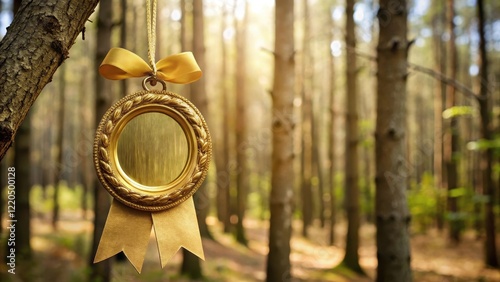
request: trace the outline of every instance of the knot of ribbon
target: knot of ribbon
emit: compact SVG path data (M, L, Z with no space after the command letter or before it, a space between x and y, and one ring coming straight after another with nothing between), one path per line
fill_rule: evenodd
M141 77L153 75L164 81L180 84L185 84L193 82L199 79L203 75L192 53L190 52L184 52L166 57L162 59L155 64L156 68L156 74L153 68L140 57L131 51L121 48L112 48L105 57L99 68L99 73L104 77L111 80L118 80L136 77Z

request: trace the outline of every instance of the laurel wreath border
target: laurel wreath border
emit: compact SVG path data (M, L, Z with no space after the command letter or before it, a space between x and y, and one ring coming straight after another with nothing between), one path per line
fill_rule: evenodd
M94 164L100 181L108 192L116 199L128 206L139 210L155 212L169 209L174 207L186 200L194 194L201 185L207 174L211 157L212 145L211 139L206 122L197 108L188 100L174 93L167 91L148 90L150 91L140 91L122 98L111 107L104 115L97 129L94 144ZM196 136L197 150L197 158L196 165L188 181L181 187L172 192L158 195L154 195L139 193L124 186L116 176L110 163L110 154L109 150L110 142L110 136L118 123L125 115L138 107L148 105L153 105L156 104L163 105L181 113L191 126Z

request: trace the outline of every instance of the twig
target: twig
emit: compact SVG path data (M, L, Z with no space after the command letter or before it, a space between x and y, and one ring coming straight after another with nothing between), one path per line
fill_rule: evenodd
M460 92L465 95L471 98L478 100L484 99L484 97L480 96L471 89L458 81L447 76L446 75L429 68L412 63L408 62L407 65L410 70L413 70L421 73L426 74L444 83L453 87ZM374 61L376 61L377 57L373 55L359 51L350 47L346 46L345 48L349 50L347 51L353 52L358 56L364 58Z

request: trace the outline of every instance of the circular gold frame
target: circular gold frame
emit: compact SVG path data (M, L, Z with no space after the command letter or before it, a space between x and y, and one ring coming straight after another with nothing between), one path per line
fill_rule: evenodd
M142 211L161 211L174 207L187 199L194 194L206 177L211 157L211 139L206 122L196 107L186 99L174 93L166 91L149 90L138 92L120 99L106 112L97 129L94 144L94 164L97 172L98 178L104 187L115 199L128 206ZM149 112L157 112L165 114L176 121L182 128L188 143L188 159L180 175L174 180L166 185L154 186L145 186L135 181L124 172L119 164L117 153L117 145L120 134L129 121L141 114Z

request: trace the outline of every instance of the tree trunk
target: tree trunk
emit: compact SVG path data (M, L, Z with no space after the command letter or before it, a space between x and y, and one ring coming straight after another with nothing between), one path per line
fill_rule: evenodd
M203 0L193 0L193 53L201 70L206 73L204 35L204 25ZM213 238L209 231L206 221L210 203L205 182L193 196L196 210L197 218L201 236L205 238ZM208 99L205 87L205 76L202 76L199 80L191 84L190 92L193 93L191 100L208 122ZM203 277L201 270L200 262L199 258L188 252L183 249L183 260L181 270L181 275L186 275L191 278Z
M128 16L127 18L128 10L128 0L120 0L121 9L120 22L121 20L120 31L120 43L121 47L127 49L128 47L127 41L127 37L128 29L127 31L128 23ZM126 79L122 79L120 82L121 86L121 90L120 97L125 97L128 93L128 85L129 81Z
M493 209L495 191L495 185L492 178L493 168L493 150L490 146L488 149L483 151L480 165L483 173L483 177L482 182L484 195L489 199L485 204L485 230L486 234L485 247L485 262L487 266L496 268L500 267L499 261L497 255L495 217ZM489 83L488 82L488 68L489 66L487 57L486 46L485 29L486 21L484 11L484 0L477 0L477 10L479 35L480 39L479 45L480 65L480 87L479 104L481 123L481 131L482 139L492 142L493 136L493 124L490 116L491 110L491 97L488 92Z
M336 130L335 105L336 82L335 71L335 59L332 53L330 46L328 46L329 74L330 80L329 78L328 90L330 102L328 103L329 107L329 117L330 121L329 128L328 157L329 161L329 175L327 184L330 188L330 209L329 244L334 246L335 242L336 207L336 181L335 177L336 173L336 159L335 154L336 142L335 134ZM331 42L335 39L334 34L334 21L330 14L332 10L327 10L330 21Z
M93 190L94 196L94 227L92 249L90 260L90 265L92 270L91 275L92 280L98 279L103 282L110 281L111 267L111 258L95 264L92 261L95 256L99 242L103 231L110 205L110 198L107 192L102 186L100 182L95 177ZM111 36L113 24L112 19L112 0L104 0L100 2L97 23L98 28L97 33L96 52L94 64L95 69L97 69L111 47ZM109 107L111 107L112 101L111 81L105 79L96 71L95 76L95 118L95 126L97 127L101 119Z
M393 0L381 0L378 16L380 30L377 51L377 100L376 141L376 215L377 236L376 234L378 264L376 281L393 282L401 282L412 281L412 277L410 265L410 251L408 226L410 221L410 216L406 198L407 184L405 171L401 171L401 167L407 158L405 137L406 133L406 95L407 59L409 44L407 40L407 1L399 1L395 6Z
M14 224L16 233L15 243L14 247L8 244L7 250L13 247L15 248L18 261L18 265L20 265L26 273L21 274L24 281L33 279L31 270L29 266L32 259L32 250L30 242L31 236L31 229L30 225L31 213L29 196L31 188L30 166L31 152L30 144L31 138L31 112L28 115L20 127L18 134L15 139L14 152L14 183L15 207L15 218L8 218L15 220ZM15 18L20 17L18 12L20 1L14 1L14 10ZM2 171L1 174L7 174L7 171ZM6 210L11 210L8 206ZM10 173L8 176L12 176ZM8 255L10 252L6 252Z
M56 168L54 172L55 174L56 183L54 185L53 203L52 224L53 229L57 231L57 223L59 219L59 194L62 183L63 167L63 148L64 126L65 104L65 99L66 83L65 78L66 70L66 66L62 65L59 70L60 74L59 81L59 93L60 97L59 101L58 122L56 129L56 145L58 149L56 157Z
M293 183L293 139L294 119L293 115L294 81L294 0L276 0L275 13L275 31L274 76L272 96L273 106L273 119L272 123L273 137L271 193L270 198L270 212L269 251L267 262L267 272L266 281L272 282L277 281L288 281L291 275L290 254L291 223L292 217Z
M248 242L246 237L243 223L246 209L247 196L249 191L249 178L251 173L249 165L248 152L247 115L246 109L248 105L246 97L246 27L248 23L247 8L247 1L243 0L244 10L244 17L239 25L235 15L234 14L235 22L236 64L235 68L236 100L236 106L237 112L236 121L236 154L238 167L237 178L237 214L238 220L236 226L236 241L246 246Z
M231 176L230 171L228 166L229 162L229 107L228 108L229 93L227 85L227 76L228 72L227 67L227 48L224 36L224 31L226 30L227 12L227 4L224 4L221 20L221 87L222 113L223 117L222 128L222 134L220 146L214 146L216 154L215 158L217 170L217 184L218 188L217 193L217 213L219 221L223 223L225 233L229 233L231 228L230 217L230 206L231 198L230 194Z
M459 146L458 142L459 134L458 121L456 117L451 117L449 120L449 126L446 134L444 148L444 154L447 174L447 208L449 223L449 239L456 245L460 240L461 224L458 216L458 201L457 197L453 195L453 189L458 188L458 162ZM449 68L449 78L455 81L457 74L457 52L455 44L455 40L456 36L454 31L455 27L454 20L455 15L454 8L454 0L447 0L448 24L448 33L450 34L450 38L448 42ZM448 109L454 107L456 103L455 87L447 85L446 106Z
M4 156L11 143L18 128L24 119L29 109L36 99L43 88L51 79L55 71L68 56L69 49L75 41L77 36L82 30L88 18L97 4L98 0L83 1L75 0L62 1L52 0L25 1L17 14L6 35L0 43L0 159Z
M353 17L354 13L354 4L355 0L348 0L346 8L346 43L347 47L346 66L346 75L347 79L346 98L347 107L346 116L346 124L345 183L345 207L347 215L348 225L346 239L346 246L345 255L342 264L352 270L359 273L364 273L359 264L359 257L358 253L359 243L360 213L358 177L358 147L359 142L358 129L358 109L356 79L357 75L356 56L354 50L356 46L355 41L355 25Z
M311 77L310 52L310 46L309 42L310 38L309 5L307 0L303 0L304 18L304 30L303 34L301 68L302 73L301 80L302 112L302 121L301 126L302 130L301 137L301 146L302 150L301 157L301 187L302 219L302 235L307 238L307 231L313 220L313 201L311 180L312 176L312 143L313 139L312 134L312 108L311 85L310 81Z
M444 211L445 209L440 191L444 188L443 181L443 120L442 116L444 95L446 91L446 83L438 81L434 96L434 150L433 173L435 188L438 192L436 200L436 223L438 230L442 230L444 226ZM433 6L434 11L432 27L433 33L434 56L435 66L436 70L441 73L445 73L446 57L444 54L444 45L441 39L443 31L442 26L443 10L440 4L436 3L437 5Z

